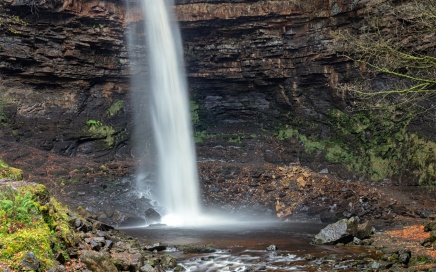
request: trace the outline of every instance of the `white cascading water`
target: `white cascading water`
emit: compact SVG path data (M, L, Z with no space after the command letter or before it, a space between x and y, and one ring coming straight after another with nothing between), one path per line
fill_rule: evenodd
M180 32L172 12L173 2L164 0L142 0L142 9L144 20L145 37L143 42L148 46L148 62L149 82L144 83L144 92L149 88L150 92L147 103L152 126L157 162L157 180L159 184L160 191L158 199L164 210L163 223L170 225L195 225L200 217L200 209L198 176L187 88L187 84L183 66L182 45ZM136 117L136 121L145 122L141 118ZM140 84L136 79L136 85Z

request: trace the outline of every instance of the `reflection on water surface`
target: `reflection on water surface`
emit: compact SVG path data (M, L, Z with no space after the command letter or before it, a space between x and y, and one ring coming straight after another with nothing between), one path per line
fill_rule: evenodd
M371 256L364 248L356 246L316 246L310 244L310 239L326 225L310 222L277 222L273 221L265 222L248 221L230 224L200 227L192 227L180 228L160 226L123 229L130 235L137 237L148 245L159 243L169 246L164 253L174 256L187 271L196 271L200 272L211 271L329 271L333 270L346 271L359 271L369 267L368 261L362 258ZM218 250L212 253L195 253L185 254L175 248L181 245L209 245ZM270 245L275 245L277 250L273 251L267 250Z

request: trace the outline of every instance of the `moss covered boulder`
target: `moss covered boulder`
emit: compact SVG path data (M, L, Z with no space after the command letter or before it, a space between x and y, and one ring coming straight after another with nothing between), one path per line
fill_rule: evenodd
M20 169L12 167L8 165L1 159L0 160L0 179L4 179L21 180L23 179L23 171Z
M68 259L67 247L74 243L74 233L69 226L66 211L55 200L50 198L47 188L42 185L19 181L17 182L0 182L0 239L1 243L0 252L0 263L14 271L34 270L35 271L46 271L58 265L58 262L55 256L62 255L64 259ZM31 262L28 257L32 255Z

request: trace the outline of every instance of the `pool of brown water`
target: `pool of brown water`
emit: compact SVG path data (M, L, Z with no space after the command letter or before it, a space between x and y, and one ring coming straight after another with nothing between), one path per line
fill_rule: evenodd
M360 246L324 246L314 245L310 243L312 237L326 225L310 222L278 222L274 221L262 222L250 221L230 224L205 226L201 227L178 227L158 226L131 228L122 229L128 234L137 238L151 246L157 243L169 246L163 253L172 255L188 271L209 272L216 271L346 271L360 271L371 267L371 252ZM176 248L187 245L200 246L207 245L216 249L214 253L192 253L186 254Z

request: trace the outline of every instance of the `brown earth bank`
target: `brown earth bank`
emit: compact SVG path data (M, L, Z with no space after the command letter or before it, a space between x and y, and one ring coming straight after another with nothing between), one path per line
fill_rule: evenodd
M399 250L406 248L410 250L414 261L413 265L395 265L392 271L432 271L435 267L435 248L427 241L431 234L424 231L423 223L436 220L436 203L435 192L426 188L406 186L388 180L371 183L353 180L343 180L328 173L328 167L316 172L301 163L296 162L286 165L279 165L261 161L264 156L254 156L255 159L246 159L246 154L252 152L249 148L230 144L216 146L215 159L200 157L206 153L199 148L200 161L199 166L203 205L232 215L271 216L286 220L313 220L317 222L332 223L340 219L358 216L361 221L369 221L375 226L376 232L367 246L378 250L381 264L376 270L391 270L390 263ZM145 214L132 214L119 206L124 205L130 210L146 208L148 203L137 202L131 194L126 193L126 188L135 188L134 175L135 161L114 161L102 164L85 157L70 158L8 142L0 142L0 156L10 165L24 170L25 180L44 184L56 198L71 208L89 217L111 225L122 226L147 220ZM219 153L230 155L236 150L240 156L233 156L234 160L226 161L218 157ZM124 197L124 202L118 199Z

